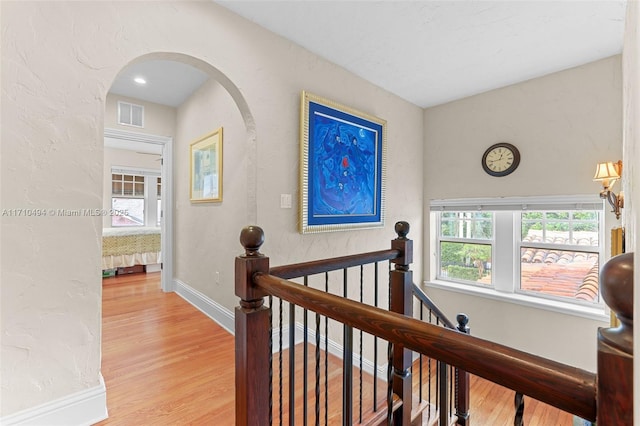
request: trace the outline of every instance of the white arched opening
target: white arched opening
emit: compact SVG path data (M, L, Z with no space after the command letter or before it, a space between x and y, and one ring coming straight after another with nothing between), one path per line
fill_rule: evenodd
M243 154L245 158L246 200L245 223L256 223L257 217L256 139L255 122L244 97L236 85L225 74L209 63L195 57L179 53L161 52L156 52L141 56L131 61L120 71L119 76L125 75L132 69L141 64L157 63L161 61L177 62L199 70L224 88L233 101L243 121L246 140ZM142 144L153 144L161 150L163 159L162 168L162 206L163 215L162 228L162 251L163 255L162 286L164 291L175 291L174 261L174 215L175 211L174 184L175 175L174 166L174 157L175 147L173 135L169 136L144 133L127 129L113 129L105 122L105 141L116 141L133 147Z

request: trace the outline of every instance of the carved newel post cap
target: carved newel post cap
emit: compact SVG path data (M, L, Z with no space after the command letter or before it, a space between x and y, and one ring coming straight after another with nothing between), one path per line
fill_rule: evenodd
M632 324L633 320L633 253L625 253L614 257L607 261L600 271L601 293L604 300L622 323Z
M250 225L243 228L240 235L240 241L243 247L245 248L246 256L255 256L260 255L259 249L264 242L264 232L261 228L257 226Z
M395 231L400 239L405 239L409 232L410 228L410 226L408 222L404 221L400 221L395 224Z
M458 313L460 314L457 314L456 319L459 325L466 326L469 322L469 318L466 314L462 313Z

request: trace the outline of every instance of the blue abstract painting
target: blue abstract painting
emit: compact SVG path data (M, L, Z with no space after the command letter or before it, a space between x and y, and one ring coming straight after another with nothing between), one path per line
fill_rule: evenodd
M383 162L384 122L356 114L351 110L347 111L329 106L319 101L307 99L306 109L307 113L308 144L306 151L308 175L303 191L308 205L302 209L307 211L303 221L306 227L313 230L312 226L320 226L320 230L352 229L356 227L371 227L382 224L383 184Z

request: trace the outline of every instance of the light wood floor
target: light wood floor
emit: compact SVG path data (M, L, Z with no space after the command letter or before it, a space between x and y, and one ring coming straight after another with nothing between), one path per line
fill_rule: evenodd
M234 403L234 337L176 294L161 292L159 272L103 279L102 373L106 383L109 418L98 425L231 425L235 424ZM513 424L513 392L477 377L472 377L471 391L471 424L475 426L496 426ZM545 404L526 398L525 423L529 426L568 426L572 424L571 416ZM340 404L335 404L328 415L330 419L339 417ZM340 363L330 358L330 365Z

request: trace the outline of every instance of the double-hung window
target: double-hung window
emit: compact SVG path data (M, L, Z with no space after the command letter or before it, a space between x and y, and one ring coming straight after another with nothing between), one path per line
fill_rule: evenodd
M556 210L552 211L533 211L521 212L518 216L520 233L517 245L520 262L517 262L519 276L519 291L529 293L552 297L593 302L599 302L598 279L600 260L600 212L596 210Z
M112 227L160 226L160 196L161 190L160 171L141 169L135 169L123 167L112 167L112 208L114 212L111 216Z
M463 211L443 211L439 217L439 228L438 255L439 261L438 278L449 280L490 286L492 284L491 269L493 246L493 212Z
M441 282L449 282L471 288L480 287L501 293L510 293L577 304L601 305L598 288L598 274L603 252L603 202L598 198L586 197L562 197L438 200L431 201L435 279Z

